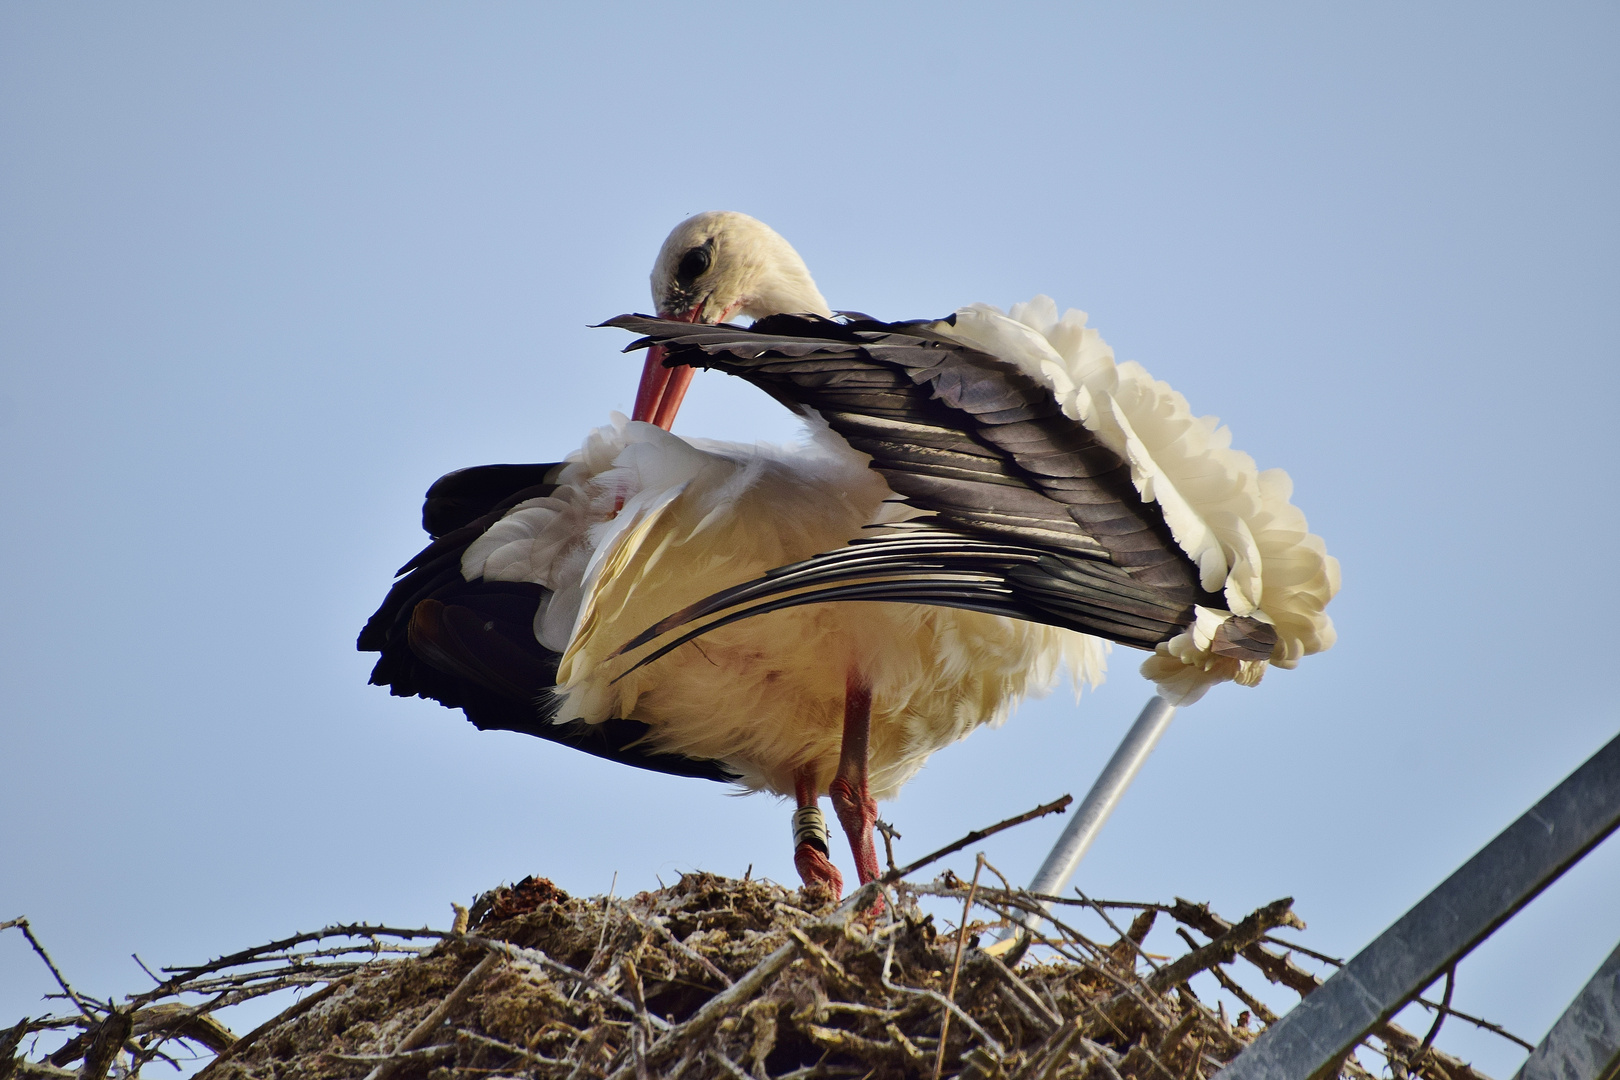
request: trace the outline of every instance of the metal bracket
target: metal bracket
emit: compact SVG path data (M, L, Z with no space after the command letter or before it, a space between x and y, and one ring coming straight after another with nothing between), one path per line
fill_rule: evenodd
M1306 1080L1336 1067L1354 1046L1476 946L1620 825L1620 739L1618 735L1436 888L1289 1013L1276 1022L1217 1076L1222 1080Z
M1620 946L1617 946L1515 1075L1514 1080L1611 1080L1620 1074Z

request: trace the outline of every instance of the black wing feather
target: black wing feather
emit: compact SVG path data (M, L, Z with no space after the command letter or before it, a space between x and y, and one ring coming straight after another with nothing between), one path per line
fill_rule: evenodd
M1201 589L1197 569L1175 542L1158 506L1144 501L1132 483L1128 464L1082 425L1063 415L1049 388L1005 361L943 337L922 324L782 315L760 320L749 328L671 322L642 316L622 316L607 323L644 335L630 349L656 344L667 349L666 364L714 368L746 379L797 410L815 410L854 448L868 455L898 496L932 515L885 536L863 540L719 593L665 620L624 648L636 648L677 629L685 632L641 663L717 625L782 607L836 600L902 601L961 607L1062 626L1149 650L1190 624L1195 604L1224 609L1224 599ZM1262 660L1276 640L1271 626L1242 618L1222 640L1228 654Z
M839 322L814 316L780 315L760 320L751 327L679 323L642 316L622 316L607 323L645 335L630 348L659 344L668 350L667 364L714 368L746 379L797 409L814 409L854 447L873 456L872 464L907 501L971 532L986 527L1002 533L1021 519L1070 537L1064 544L1044 535L1039 546L1106 558L1140 581L1190 604L1202 596L1197 569L1174 541L1158 507L1143 500L1132 483L1128 464L1081 425L1065 416L1048 388L1006 361L942 337L920 323ZM949 459L927 458L925 449L948 452Z
M516 504L552 493L561 464L493 465L460 470L442 477L427 491L422 525L434 540L403 567L384 601L359 634L358 649L381 654L369 680L398 696L421 696L461 710L481 730L509 730L561 743L600 757L659 772L724 781L735 778L720 762L650 752L641 744L649 726L619 717L594 725L578 720L555 723L557 700L552 692L560 657L535 639L534 618L548 591L536 583L465 581L460 568L465 549Z
M527 494L528 490L543 486L550 490L562 468L560 463L546 464L497 464L460 469L442 476L427 491L422 514L423 529L432 537L437 538L462 527L500 507L504 508L526 499L540 496Z
M1144 585L1111 563L976 537L923 520L896 527L893 535L856 540L845 548L773 570L762 577L716 593L664 619L621 647L617 654L628 653L674 631L683 631L637 662L632 671L707 632L752 616L805 604L839 601L905 602L962 608L1072 629L1147 650L1174 635L1193 619L1192 605L1167 600L1159 590ZM1224 653L1243 659L1265 659L1276 642L1272 627L1253 619L1232 619L1236 626Z

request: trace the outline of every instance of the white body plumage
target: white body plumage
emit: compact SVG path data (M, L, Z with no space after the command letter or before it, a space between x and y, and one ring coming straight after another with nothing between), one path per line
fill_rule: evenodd
M597 722L615 714L650 724L649 744L657 750L722 761L750 788L793 795L795 773L813 765L821 791L831 781L839 759L847 672L863 672L872 686L871 789L875 798L891 798L934 752L984 724L998 724L1022 697L1051 690L1065 662L1078 685L1102 680L1107 642L1069 631L953 608L866 602L817 604L762 615L711 632L615 683L632 660L612 655L618 647L672 611L779 566L841 547L867 527L906 516L880 475L836 435L816 426L801 447L748 446L681 439L654 426L617 418L573 454L554 495L517 506L466 551L462 573L470 580L535 581L555 591L537 618L537 637L564 656L556 690L564 699L559 716Z

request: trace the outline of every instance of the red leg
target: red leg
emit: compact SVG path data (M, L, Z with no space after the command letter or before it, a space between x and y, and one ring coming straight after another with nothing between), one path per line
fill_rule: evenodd
M794 818L796 845L794 862L806 886L819 882L828 886L835 896L841 896L843 885L840 871L830 862L827 844L828 837L817 806L819 800L814 767L809 766L794 773L797 809ZM815 813L809 816L804 812L814 809Z
M858 674L851 672L846 678L846 706L840 760L836 775L828 789L834 808L848 838L861 884L873 881L881 874L872 836L877 816L876 804L870 795L868 782L871 688Z

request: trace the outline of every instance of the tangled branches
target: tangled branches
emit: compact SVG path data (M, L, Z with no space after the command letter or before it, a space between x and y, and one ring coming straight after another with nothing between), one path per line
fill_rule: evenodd
M538 878L487 893L447 931L355 924L330 927L153 976L158 985L119 1004L76 993L22 919L0 925L25 934L58 983L63 1011L0 1031L0 1080L24 1077L133 1080L149 1065L215 1054L198 1080L480 1080L491 1075L582 1080L960 1077L964 1080L1206 1080L1240 1052L1275 1015L1235 974L1258 975L1304 996L1320 984L1292 955L1334 962L1272 935L1278 928L1304 928L1285 898L1230 924L1200 903L1136 904L1042 896L980 880L998 874L981 859L972 884L948 874L930 884L909 883L896 871L838 904L824 891L690 873L673 886L627 899L576 899ZM1469 1066L1391 1023L1370 1044L1396 1078L1488 1080ZM285 989L306 992L296 1005L238 1038L213 1016L221 1008ZM1176 958L1150 956L1142 944L1160 917L1172 922L1189 950ZM1213 993L1206 1003L1189 983L1207 973L1243 1010L1233 1019ZM960 924L941 935L926 908L957 905ZM1073 926L1082 913L1108 928L1103 945ZM991 944L993 931L1032 925L1050 928ZM1346 1078L1370 1076L1354 1056L1340 1068ZM1457 1014L1447 1002L1431 1003L1440 1017Z

